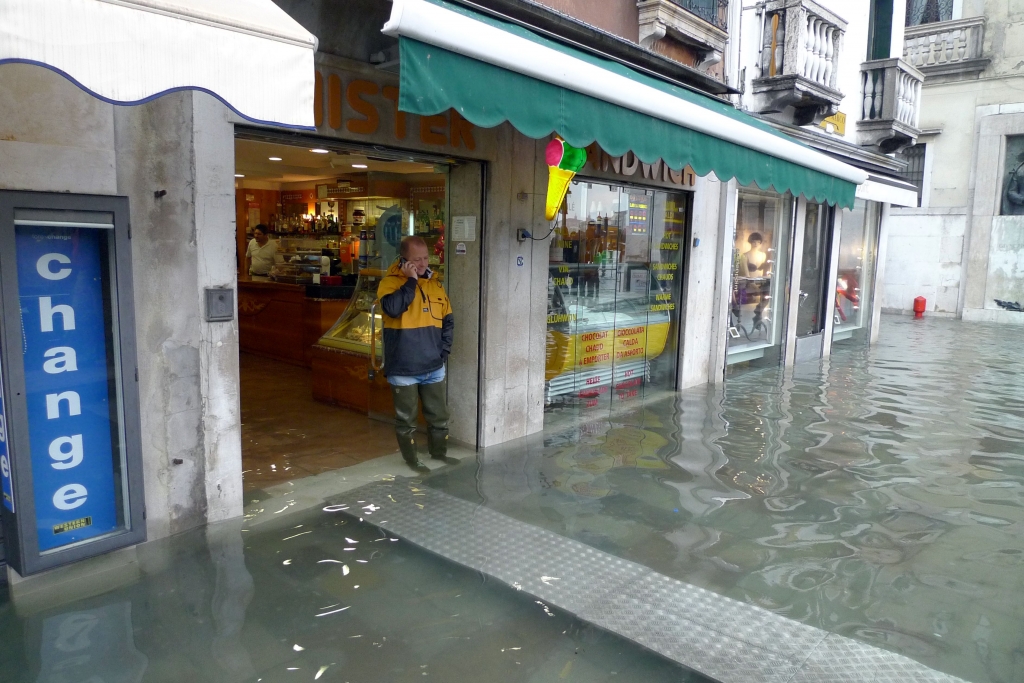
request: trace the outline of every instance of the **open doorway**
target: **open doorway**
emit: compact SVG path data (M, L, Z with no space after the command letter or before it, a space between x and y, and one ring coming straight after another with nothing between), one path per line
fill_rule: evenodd
M397 451L391 416L390 391L380 371L380 312L372 310L380 277L396 257L400 238L414 233L424 238L429 247L432 268L445 279L448 250L446 236L451 204L450 165L411 157L406 153L345 147L333 141L304 140L302 144L258 136L236 138L236 206L243 480L247 493L368 461Z

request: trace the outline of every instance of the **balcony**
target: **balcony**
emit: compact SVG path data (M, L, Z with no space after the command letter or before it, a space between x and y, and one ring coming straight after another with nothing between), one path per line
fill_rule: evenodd
M727 30L728 0L638 0L640 45L651 50L656 42L667 37L694 49L698 56L697 67L714 64L721 60L728 37Z
M983 57L985 17L972 17L966 19L929 23L905 28L904 60L922 72L927 83L944 82L977 78L991 61Z
M862 81L862 104L861 119L857 124L857 143L883 154L894 153L914 143L920 134L919 123L922 84L925 77L920 71L901 59L893 58L866 62L861 65Z
M760 5L763 24L759 77L753 80L751 106L757 112L767 114L791 113L792 123L796 125L816 124L836 113L844 95L836 89L839 59L847 22L812 0L771 0Z

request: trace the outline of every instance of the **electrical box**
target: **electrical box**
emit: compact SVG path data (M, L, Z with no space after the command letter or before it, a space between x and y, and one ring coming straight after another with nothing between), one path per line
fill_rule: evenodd
M234 290L230 288L205 288L205 317L208 322L231 322L234 318L235 307L234 300Z

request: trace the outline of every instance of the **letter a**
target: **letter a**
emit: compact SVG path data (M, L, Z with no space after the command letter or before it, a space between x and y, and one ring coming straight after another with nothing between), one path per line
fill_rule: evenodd
M71 306L64 304L52 306L51 297L40 297L39 304L42 332L54 332L53 316L59 313L62 317L62 326L64 331L75 330L75 322L74 311Z
M43 363L43 370L49 374L77 371L77 358L75 350L71 347L55 347L48 350L44 353L44 357L52 359Z

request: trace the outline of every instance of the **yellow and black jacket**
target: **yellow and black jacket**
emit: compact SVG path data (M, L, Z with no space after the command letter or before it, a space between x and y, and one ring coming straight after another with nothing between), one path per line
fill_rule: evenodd
M379 285L377 293L383 313L384 372L388 376L413 376L432 372L442 367L450 352L453 340L454 319L450 302L435 273L428 270L425 276L417 280L403 276L397 260L389 269Z

